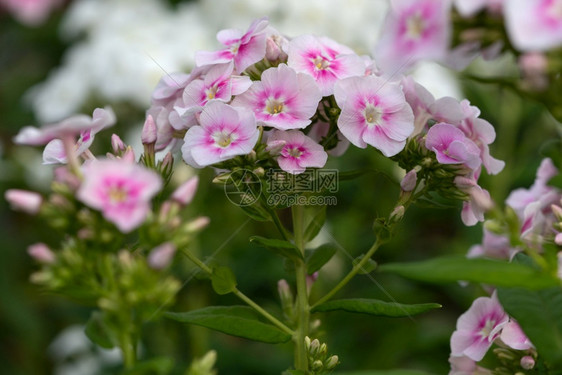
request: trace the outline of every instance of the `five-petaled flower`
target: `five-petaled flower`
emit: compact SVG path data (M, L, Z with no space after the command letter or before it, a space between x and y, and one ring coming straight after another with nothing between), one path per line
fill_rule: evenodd
M273 144L279 141L286 141L277 159L280 168L287 172L294 174L299 174L305 171L306 167L316 167L320 168L324 166L328 157L322 146L317 143L312 139L308 137L298 130L280 131L275 130L268 138L268 144Z

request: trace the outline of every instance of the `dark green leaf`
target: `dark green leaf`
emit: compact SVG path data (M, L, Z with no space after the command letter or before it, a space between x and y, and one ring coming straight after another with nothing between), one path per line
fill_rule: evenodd
M541 272L534 268L523 264L509 263L503 261L479 258L468 259L462 256L447 256L414 263L391 263L383 265L379 265L378 269L383 272L393 272L410 279L433 283L444 283L462 280L472 282L489 284L501 287L522 287L532 289L537 289L559 285L559 280L552 276Z
M170 318L185 323L194 324L235 336L268 343L282 343L290 340L292 336L271 325L261 322L251 308L246 306L211 306L200 309L182 313L169 312L164 315Z
M562 288L557 287L542 290L534 291L518 288L498 288L498 297L502 305L509 315L516 319L525 333L537 349L538 352L549 366L559 368L562 366Z
M377 264L373 259L369 259L362 267L358 272L360 274L367 274L371 272L376 269L377 265ZM361 262L365 255L364 253L353 260L353 264L354 268L359 262Z
M321 245L317 248L307 257L306 261L307 273L310 275L319 270L330 260L337 251L335 245L329 243Z
M254 236L250 238L250 241L255 243L262 247L267 249L278 255L294 260L303 260L303 256L299 250L296 246L287 241L276 239L270 239L259 236Z
M553 162L558 169L562 168L562 141L558 139L551 139L543 144L538 152L544 157L549 157Z
M174 362L171 358L165 357L159 357L152 359L148 360L137 363L133 368L125 371L122 375L164 375L169 374L172 370L174 366Z
M441 305L435 303L413 304L402 304L372 299L359 299L345 299L328 301L316 307L311 311L316 312L321 312L342 310L349 312L361 313L378 316L393 317L407 317L418 314L441 307Z
M237 284L236 281L235 276L231 270L227 267L218 267L213 269L213 272L211 276L211 280L212 286L214 290L217 294L222 295L230 293L235 289Z
M107 326L103 319L103 313L97 312L99 311L94 311L91 316L86 325L85 329L85 333L88 338L93 342L103 348L107 349L111 349L116 346L112 338L111 330Z
M315 238L321 229L324 224L326 217L326 206L312 206L306 208L305 212L306 216L306 228L304 234L304 241L308 242Z
M268 211L258 204L256 202L256 204L245 206L240 206L240 207L248 216L254 220L262 222L272 221L271 215L270 215Z

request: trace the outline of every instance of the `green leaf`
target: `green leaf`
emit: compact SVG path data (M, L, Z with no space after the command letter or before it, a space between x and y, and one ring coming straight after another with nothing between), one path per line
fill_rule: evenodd
M290 340L291 336L272 325L261 322L252 308L245 306L211 306L200 309L182 313L168 312L165 316L180 322L198 325L224 333L235 336L257 341L268 343L282 343Z
M250 241L255 243L262 247L267 249L278 255L294 260L304 260L303 256L299 250L296 246L287 241L276 239L270 239L259 236L250 237Z
M259 204L252 204L254 205L240 206L240 207L252 220L263 222L272 221L272 218L269 212Z
M234 291L237 285L236 281L235 276L231 269L227 267L222 266L220 267L214 268L211 276L211 280L212 286L214 290L217 294L222 295L230 293Z
M469 259L462 256L447 256L414 263L391 263L379 266L378 269L383 272L393 272L407 278L432 283L443 283L459 281L465 281L489 284L501 287L522 287L530 289L539 289L559 285L559 280L532 267L522 264L510 263L502 261L480 258Z
M299 370L287 370L283 372L282 375L306 375L303 371Z
M171 358L165 357L160 357L140 362L139 362L131 369L126 370L122 375L164 375L169 374L172 370L174 366L174 362Z
M535 291L528 290L520 288L498 288L498 297L502 305L508 314L516 319L527 336L535 346L538 352L552 369L562 367L562 288L557 287Z
M558 139L551 139L543 144L538 152L544 157L549 157L553 162L558 169L562 168L562 141Z
M371 299L364 299L358 298L356 299L344 299L328 301L314 308L311 312L323 312L340 310L349 312L369 314L369 315L391 317L407 317L438 308L442 306L436 303L412 304L403 304Z
M102 312L94 311L86 324L85 331L86 336L94 343L103 348L107 349L111 349L115 347L115 345L111 331L107 326L104 320L104 316Z
M326 217L326 206L310 206L305 209L306 225L304 234L304 238L305 242L309 242L316 237L324 224Z
M306 261L307 273L310 275L319 270L330 260L337 251L336 247L332 244L326 243L313 250L311 254L307 257Z
M360 274L367 274L375 270L378 264L373 259L369 259L362 267L358 272ZM360 262L361 262L365 255L366 254L362 254L356 258L352 262L354 267Z

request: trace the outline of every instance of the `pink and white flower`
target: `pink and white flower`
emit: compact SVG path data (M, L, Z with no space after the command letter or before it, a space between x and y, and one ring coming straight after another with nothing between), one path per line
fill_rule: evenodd
M279 141L284 141L285 144L277 159L280 168L289 173L294 174L299 174L305 171L307 167L314 167L321 168L326 164L328 156L321 145L297 130L281 131L275 130L268 138L268 145L273 144Z
M166 242L151 250L151 251L147 258L147 262L149 266L153 269L158 270L162 270L170 265L176 252L176 246L170 242Z
M504 8L504 12L506 27L512 44L518 49L522 51L544 51L562 45L562 0L511 0L505 1Z
M151 199L162 187L161 177L156 173L137 164L122 160L116 159L114 160L94 160L84 165L84 180L77 193L77 198L88 206L101 211L105 219L115 224L121 232L128 233L142 224L149 213Z
M407 139L412 133L414 129L414 116L411 108L407 103L404 95L398 83L388 82L384 78L372 76L353 77L338 81L335 87L334 94L337 104L342 110L338 120L338 127L341 132L351 143L360 148L364 148L369 144L381 151L385 156L389 157L398 154L404 147Z
M227 48L215 52L203 51L196 52L195 58L197 66L209 65L227 63L233 61L236 71L240 73L253 64L261 60L265 57L268 19L265 17L254 21L246 32L236 29L229 29L221 30L217 35L217 40Z
M500 337L503 342L510 347L517 350L525 350L529 349L533 347L533 345L523 331L516 320L511 319L502 329L501 335Z
M197 190L198 185L199 181L199 176L193 176L186 181L182 184L173 192L171 197L173 201L177 202L182 206L188 205L193 199Z
M502 327L506 325L509 319L508 315L504 311L497 298L495 293L490 297L481 297L476 299L471 306L468 311L462 314L457 321L456 329L451 336L451 356L465 356L475 361L480 361L491 346L493 342L500 334Z
M248 91L236 97L231 105L242 107L253 111L258 123L282 130L306 128L311 122L311 118L315 113L322 96L318 87L313 78L306 74L297 72L283 63L277 67L265 70L262 74L261 81L254 82Z
M4 8L11 12L15 18L16 18L21 22L29 26L37 26L44 22L48 17L50 12L62 4L62 0L0 0L0 8Z
M493 202L488 191L480 187L477 183L478 173L473 173L473 176L469 177L463 176L456 176L454 182L458 189L468 194L469 200L463 202L463 208L461 213L461 217L464 224L468 226L472 226L479 222L483 222L485 212L489 211L493 206Z
M426 148L435 152L438 162L442 164L464 164L475 171L481 164L480 151L477 145L465 136L464 132L455 126L447 123L439 123L432 126L427 133L425 144Z
M384 72L391 73L404 70L423 59L440 60L445 59L451 35L450 16L451 0L392 0L390 10L385 20L383 28L384 32L375 49L374 55L379 65Z
M483 257L488 257L497 259L508 260L517 252L517 249L512 248L508 237L504 235L494 233L484 228L483 231L482 245L475 245L470 248L467 256L468 258Z
M200 115L200 125L191 127L185 135L182 150L183 159L188 164L196 168L200 168L233 158L238 155L248 154L254 147L259 137L259 133L253 113L237 107L233 107L220 101L213 101L206 105Z
M337 81L344 78L364 75L366 70L364 61L349 48L334 41L326 37L318 37L310 35L302 35L291 40L287 48L288 60L287 65L299 72L306 73L314 78L320 88L322 96L328 96L334 93L334 86Z

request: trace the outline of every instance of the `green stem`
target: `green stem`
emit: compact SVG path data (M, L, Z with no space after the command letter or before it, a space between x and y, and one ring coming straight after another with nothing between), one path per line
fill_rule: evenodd
M305 346L305 338L308 334L309 327L310 311L308 300L308 294L306 282L306 267L303 260L297 260L295 264L297 295L297 330L294 337L295 343L295 369L308 372L308 359ZM295 244L304 256L305 245L304 234L304 206L296 205L291 208L292 210Z
M234 294L248 305L253 308L265 318L283 331L291 335L294 335L294 331L292 330L276 318L270 314L238 289L235 287L232 293ZM205 272L211 276L213 272L212 269L203 262L189 251L183 251L183 255L184 254L196 265Z
M129 332L124 331L121 335L120 341L120 345L124 360L124 365L126 369L130 369L134 367L136 360L136 346L133 341L132 336ZM127 329L128 331L128 326Z
M375 242L365 255L339 283L323 297L315 303L313 304L311 308L318 306L332 298L335 294L349 282L358 272L362 270L365 265L371 258L383 242L377 239Z

